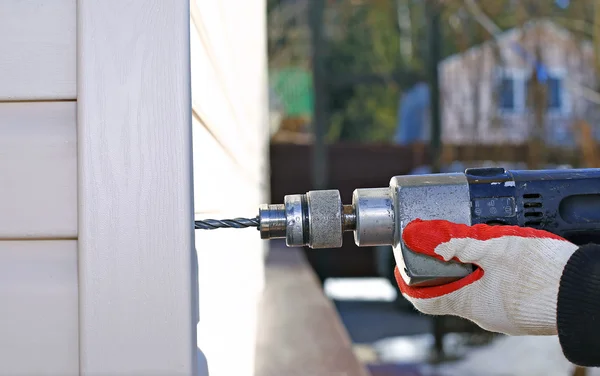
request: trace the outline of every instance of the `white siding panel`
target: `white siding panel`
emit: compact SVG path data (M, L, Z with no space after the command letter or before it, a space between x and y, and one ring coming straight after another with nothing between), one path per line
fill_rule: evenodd
M77 234L77 185L76 106L75 102L40 102L36 103L0 103L0 213L10 213L10 215L0 215L0 238L74 238Z
M0 341L0 374L15 376L57 376L73 376L79 374L78 325L77 244L76 240L54 240L52 241L0 241Z
M197 316L196 269L194 250L189 35L189 2L157 0L110 1L78 0L78 78L77 121L78 143L80 334L81 376L169 375L198 376L196 333Z
M76 0L1 0L0 8L0 100L75 99L76 93Z

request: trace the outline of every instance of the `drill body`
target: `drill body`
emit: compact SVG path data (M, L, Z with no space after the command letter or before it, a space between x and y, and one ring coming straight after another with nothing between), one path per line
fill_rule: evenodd
M444 220L461 224L511 225L541 229L558 235L578 245L589 243L600 243L600 169L514 170L499 168L473 168L460 173L394 176L387 188L359 188L354 191L351 205L343 205L338 190L321 190L285 196L283 204L261 205L256 223L263 239L285 238L288 246L308 246L314 249L342 247L343 232L353 231L355 243L359 246L391 246L402 278L411 286L428 286L444 284L464 277L473 271L476 266L452 261L446 262L411 251L402 240L402 233L407 224L416 219L427 220ZM207 228L217 228L224 221L207 222ZM231 221L237 226L245 225L240 221Z
M467 169L465 173L468 182L471 200L471 224L485 223L489 224L514 225L537 228L551 232L579 245L591 242L600 242L600 169L508 171L501 168Z

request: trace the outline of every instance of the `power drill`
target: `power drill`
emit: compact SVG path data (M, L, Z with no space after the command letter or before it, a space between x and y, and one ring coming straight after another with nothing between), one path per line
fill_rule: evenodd
M343 205L338 190L320 190L285 196L283 204L261 205L255 222L262 239L284 238L288 247L303 246L314 248L338 248L342 246L342 234L353 230L356 246L392 246L396 262L401 275L407 284L413 286L433 286L448 283L466 276L473 271L475 266L452 261L445 262L410 251L402 241L402 231L409 222L416 219L428 220L440 219L462 224L517 225L545 230L565 238L578 245L600 241L600 169L517 170L511 171L495 168L471 168L462 173L454 173L396 176L391 179L389 187L356 189L353 193L351 205ZM197 228L218 228L209 222L197 221Z

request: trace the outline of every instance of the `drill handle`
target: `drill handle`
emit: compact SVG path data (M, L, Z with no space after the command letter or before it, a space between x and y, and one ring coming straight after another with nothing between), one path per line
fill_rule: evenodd
M556 234L578 245L590 243L600 243L600 169L525 170L509 171L502 169L473 169L467 171L471 194L472 206L472 223L488 223L513 225L536 228Z

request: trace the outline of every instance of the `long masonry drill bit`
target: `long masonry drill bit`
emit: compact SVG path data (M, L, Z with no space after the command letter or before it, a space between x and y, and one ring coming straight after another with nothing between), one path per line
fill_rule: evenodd
M251 227L258 227L260 223L259 216L254 218L243 218L225 219L221 220L211 219L199 220L195 221L195 229L210 230L222 228L234 228L239 229Z

